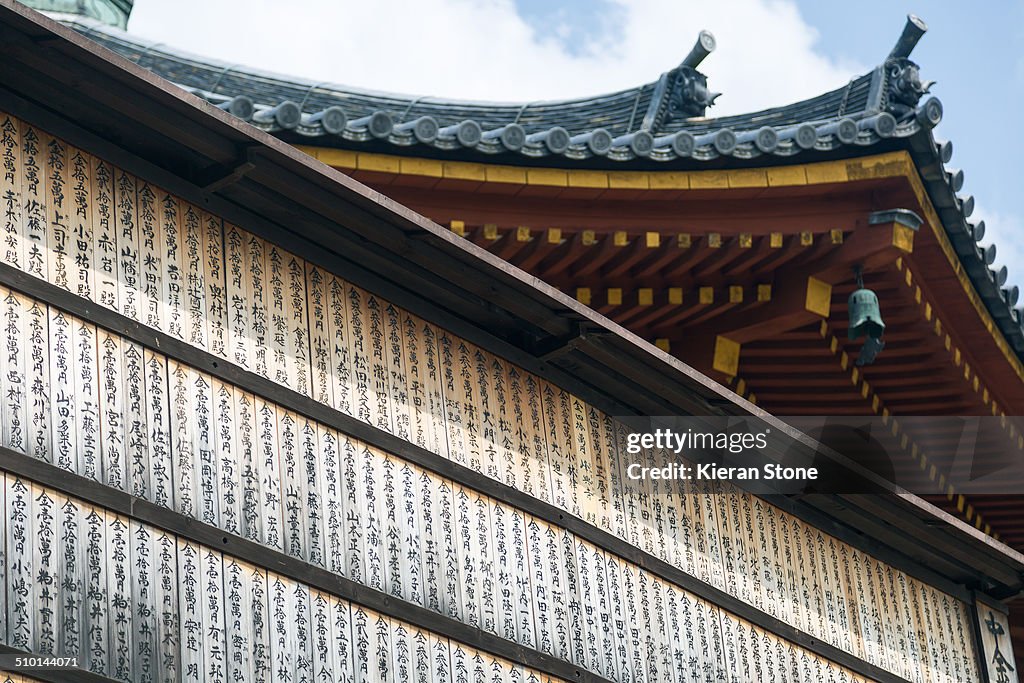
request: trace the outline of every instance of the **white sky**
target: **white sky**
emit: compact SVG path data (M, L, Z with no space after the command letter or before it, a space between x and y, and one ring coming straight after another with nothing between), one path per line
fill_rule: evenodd
M533 27L522 18L511 0L414 0L386 3L375 0L138 0L130 25L131 33L207 56L296 76L400 93L471 99L526 101L598 94L645 83L678 64L691 48L701 27L714 33L720 48L704 62L711 89L725 93L710 114L738 113L795 101L845 85L851 76L867 71L865 65L836 63L815 51L816 31L801 20L794 3L783 0L734 0L728 3L684 0L577 0L581 14L560 13L564 26ZM585 25L586 43L571 45L556 36L574 29L573 23Z

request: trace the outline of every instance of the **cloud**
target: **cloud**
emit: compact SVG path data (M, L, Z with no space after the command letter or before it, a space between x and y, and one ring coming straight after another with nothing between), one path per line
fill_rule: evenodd
M793 2L781 0L737 0L727 3L686 2L679 0L572 0L566 10L525 19L512 0L410 0L406 2L319 0L252 0L233 2L225 0L138 0L129 27L133 33L205 56L290 75L372 89L417 95L504 101L528 101L593 95L646 83L680 62L694 43L699 28L713 31L720 47L703 65L713 89L725 93L710 114L723 115L788 103L843 86L853 76L868 70L865 65L835 62L816 51L817 32L804 22Z

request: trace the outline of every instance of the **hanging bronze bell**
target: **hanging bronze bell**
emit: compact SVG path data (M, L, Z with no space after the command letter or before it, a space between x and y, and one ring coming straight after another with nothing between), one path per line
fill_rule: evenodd
M850 323L848 336L849 340L855 340L863 336L873 339L879 339L883 334L885 327L881 317L878 297L872 290L861 287L853 292L848 299L848 303Z

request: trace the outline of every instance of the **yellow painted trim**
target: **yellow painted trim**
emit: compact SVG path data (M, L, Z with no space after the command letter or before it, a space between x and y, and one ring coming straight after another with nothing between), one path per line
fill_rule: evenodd
M843 182L908 175L914 167L906 152L891 152L855 159L811 163L788 166L729 170L665 171L605 171L584 169L528 168L522 166L455 161L445 162L422 158L359 152L296 144L297 149L327 164L341 169L392 170L387 172L436 177L439 169L443 177L503 183L599 188L622 187L659 190L718 189L756 187L774 187Z
M661 238L660 233L656 232L645 232L646 248L658 248L661 242Z
M771 300L772 296L772 284L759 284L757 287L757 302L766 302Z
M690 173L686 172L652 172L649 177L650 189L655 190L686 190L690 189Z
M806 310L826 318L829 317L832 291L832 286L825 282L812 277L808 277L805 301L805 306Z
M898 223L894 223L893 228L893 245L904 252L909 253L913 252L913 247L915 231L908 227Z
M553 186L564 187L568 186L568 177L569 171L550 169L527 169L527 184L532 185Z
M716 337L713 362L712 365L715 370L722 372L730 376L736 376L738 369L741 344L720 335Z
M649 174L645 172L626 172L607 172L608 187L614 189L641 189L645 190L650 189Z
M588 287L581 287L576 289L576 297L577 301L585 305L591 305L591 289Z
M764 169L753 168L755 169L744 169L730 170L728 173L728 179L729 187L736 188L768 187L768 182L767 175Z
M568 175L568 187L588 188L603 189L608 187L608 177L606 173L599 171L592 171L582 170L576 171Z
M622 288L609 288L607 291L607 303L610 305L621 305L622 301Z
M667 353L669 353L671 349L670 340L666 338L659 338L655 340L655 345L661 350Z
M694 190L705 189L729 189L729 184L728 173L724 171L697 171L691 173L689 180L689 188Z
M640 288L637 293L638 299L638 305L643 306L649 306L653 304L653 289L649 288Z
M670 304L677 305L682 304L683 300L683 292L682 288L676 287L670 287L668 291L668 299Z
M485 173L486 181L498 183L526 184L527 178L525 169L521 168L502 166L487 166Z
M700 304L710 304L714 302L714 289L711 287L699 287L698 300Z
M401 158L400 163L400 167L402 175L415 175L439 178L443 177L442 163L436 160L412 158Z
M845 161L838 160L836 161L810 164L805 167L808 184L833 183L840 183L849 181L849 175Z
M500 233L497 224L485 224L483 227L483 235L485 239L493 241L498 239Z
M458 162L443 162L443 177L452 179L478 181L486 181L486 168L481 165ZM360 162L364 155L360 154Z
M382 172L397 174L400 173L401 161L401 157L390 157L382 155L361 154L357 154L356 167L359 170Z
M457 220L451 220L449 226L451 231L457 235L461 237L465 237L465 225L463 221Z
M769 186L785 186L806 185L808 181L804 165L795 165L797 166L769 167L767 170L767 178Z

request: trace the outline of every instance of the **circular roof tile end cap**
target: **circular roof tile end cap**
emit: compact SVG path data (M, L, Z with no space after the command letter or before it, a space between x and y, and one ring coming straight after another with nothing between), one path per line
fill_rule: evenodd
M951 188L954 192L958 192L962 189L964 182L964 172L959 169L954 169L948 172L948 181Z
M1004 265L999 268L993 271L994 279L995 282L998 287L1002 287L1006 284L1008 277L1008 267Z
M608 131L603 128L597 128L592 131L587 143L588 147L593 154L600 156L606 155L610 150L612 146L612 137Z
M467 119L458 124L455 136L457 140L462 146L469 147L474 147L481 141L482 135L482 130L480 126L476 121Z
M717 152L722 155L730 155L735 149L737 145L737 139L735 133L731 130L727 128L718 131L715 135L713 140L713 144Z
M962 215L966 218L970 217L973 213L975 206L975 201L973 195L969 195L967 198L962 201L961 205L961 209Z
M817 141L817 132L813 125L807 124L801 124L797 129L793 139L798 146L805 150L813 148Z
M887 112L883 112L876 117L874 123L874 130L879 137L884 138L890 137L895 133L897 122L893 115Z
M319 123L326 133L334 135L341 134L346 128L348 123L347 116L342 108L337 106L331 106L313 116L312 120Z
M393 132L394 124L392 117L387 112L381 111L376 111L371 115L366 123L367 130L372 137L379 138L386 138Z
M975 241L979 241L983 240L985 235L986 229L985 221L981 220L976 224L971 227L971 234Z
M698 40L703 49L710 53L716 49L716 40L710 31L703 29L699 33Z
M274 117L276 122L282 129L289 130L296 128L301 121L301 112L298 104L291 101L283 101L274 108Z
M994 263L997 253L996 245L992 244L982 250L982 257L984 261L985 265L990 266Z
M695 146L694 136L690 133L686 131L680 131L673 137L671 145L674 152L680 157L690 157L693 153Z
M649 132L641 130L634 134L629 144L631 151L638 157L648 157L653 150L654 146L654 138Z
M951 141L945 140L947 141L936 141L936 152L943 163L948 163L951 161L953 153L953 145Z
M834 133L837 139L844 144L851 144L855 142L859 132L855 121L850 118L844 118L837 123Z
M421 143L427 144L432 142L437 138L439 127L437 122L432 116L422 116L416 120L415 124L412 129L414 137Z
M526 133L523 127L518 124L513 123L505 126L502 131L500 136L500 140L503 146L510 151L517 151L521 149L526 141Z
M1008 305L1012 307L1018 303L1020 294L1020 289L1017 285L1013 285L1005 290L1006 298Z
M564 127L556 126L548 130L543 143L552 154L563 154L568 148L570 144L570 136L568 132Z
M921 106L916 110L916 119L921 126L928 129L934 128L941 122L943 114L943 107L940 100L936 97L931 97Z
M255 107L252 99L244 95L238 95L218 106L232 115L244 121L249 121L255 113Z
M776 149L778 144L778 135L774 129L768 126L764 126L758 130L754 140L755 146L764 154L770 153ZM717 137L716 139L716 148L717 146Z

